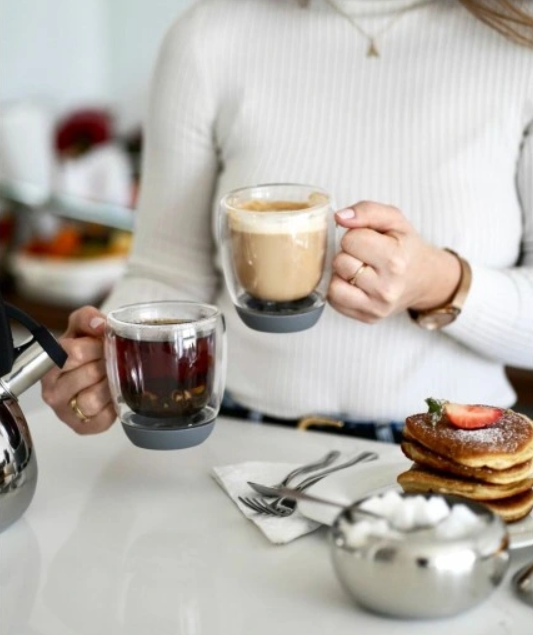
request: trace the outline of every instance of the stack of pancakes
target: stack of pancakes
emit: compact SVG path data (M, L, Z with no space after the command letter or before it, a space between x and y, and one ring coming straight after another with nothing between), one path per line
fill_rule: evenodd
M475 429L462 429L451 424L444 415L436 422L430 413L417 414L406 418L401 447L405 455L414 462L412 467L397 477L398 482L405 492L432 492L462 496L484 503L507 522L514 522L527 516L533 508L533 422L525 416L507 409L497 422L487 427Z

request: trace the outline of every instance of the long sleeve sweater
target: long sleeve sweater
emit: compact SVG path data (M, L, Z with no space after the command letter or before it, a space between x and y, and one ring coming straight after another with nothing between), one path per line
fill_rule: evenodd
M323 0L315 0L303 8L294 0L199 0L173 23L165 37L155 69L146 124L142 180L133 247L127 273L103 307L153 299L192 299L215 303L223 309L227 322L228 350L227 388L240 403L273 416L290 418L317 413L361 419L400 419L423 408L427 396L462 402L511 406L516 398L504 372L505 364L533 368L533 51L513 43L479 21L455 0L408 3L404 0L344 0L335 7ZM473 283L461 314L453 324L435 333L420 329L405 312L369 325L344 316L327 306L317 325L299 333L278 335L257 332L243 325L232 305L220 269L216 227L217 203L225 192L242 186L277 182L311 183L331 192L338 209L365 199L397 206L422 236L436 246L453 248L471 263ZM367 56L369 41L346 17L347 13L375 36L380 56Z

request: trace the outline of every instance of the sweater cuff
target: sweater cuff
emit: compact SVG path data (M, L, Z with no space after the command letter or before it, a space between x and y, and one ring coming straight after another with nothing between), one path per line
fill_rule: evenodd
M505 364L529 367L533 367L533 271L526 268L519 268L503 270L496 270L471 263L472 273L472 284L458 319L445 329L445 333L488 358L497 359Z

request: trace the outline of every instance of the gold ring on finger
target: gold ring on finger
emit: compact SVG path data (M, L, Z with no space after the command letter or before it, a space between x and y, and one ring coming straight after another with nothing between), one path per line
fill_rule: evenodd
M357 286L357 281L360 276L365 270L365 269L369 267L369 265L365 263L362 263L356 271L354 275L348 280L349 284L353 286Z
M76 416L81 422L85 423L89 421L91 417L89 417L83 413L83 412L80 408L77 401L77 396L74 396L70 401L69 403L70 407Z

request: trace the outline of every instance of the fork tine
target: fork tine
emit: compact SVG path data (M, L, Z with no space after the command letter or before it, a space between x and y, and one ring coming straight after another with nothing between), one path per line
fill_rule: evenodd
M243 497L239 496L238 499L242 504L256 512L261 513L262 513L262 510L258 505L255 500L251 498Z
M275 509L271 507L270 507L268 503L262 501L260 506L261 512L262 513L268 515L274 516L278 516L279 515Z
M278 499L272 503L268 503L268 505L272 511L273 514L277 516L284 517L291 515L294 511L294 508L289 508L283 504L282 499Z
M292 511L285 508L276 506L276 501L271 502L260 498L237 497L246 506L256 512L259 513L276 516L282 516L289 515Z
M259 503L264 512L273 515L282 517L287 516L291 514L293 510L283 505L283 498L278 498L273 500L260 499Z
M261 499L257 501L260 510L264 513L270 515L276 516L280 516L284 515L284 511L277 508L276 504L277 500L275 501L270 501Z
M255 498L239 497L240 501L249 508L258 513L268 514L273 515L274 511L268 507L267 508L266 502L259 498Z

